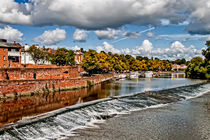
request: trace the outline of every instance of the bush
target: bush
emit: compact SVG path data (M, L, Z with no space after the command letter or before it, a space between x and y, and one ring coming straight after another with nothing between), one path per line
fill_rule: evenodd
M92 86L94 85L94 82L90 80L87 80L87 86L91 87Z

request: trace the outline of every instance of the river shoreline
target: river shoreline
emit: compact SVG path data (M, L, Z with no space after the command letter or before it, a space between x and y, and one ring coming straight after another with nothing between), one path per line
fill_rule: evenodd
M79 135L75 137L70 137L69 139L77 140L84 139L104 139L102 140L109 139L151 139L155 140L160 139L164 140L169 139L173 140L177 139L182 140L206 140L210 139L210 92L209 92L201 96L193 99L180 101L176 103L169 104L165 106L158 108L153 108L140 111L133 112L127 115L122 115L109 119L103 124L98 124L99 128L91 129L84 129L78 130L75 132Z
M179 86L180 80L172 81L168 79L162 79L162 85L167 87L165 83L173 82L169 85L174 85L170 88L162 89L157 90L157 83L159 84L160 79L153 79L152 82L153 87L153 91L149 91L139 92L143 89L141 87L145 87L143 83L150 84L146 81L142 80L140 83L132 81L119 81L112 83L103 84L99 86L100 90L95 89L93 86L93 92L87 93L95 96L94 92L98 93L102 89L101 93L108 96L106 98L98 96L97 100L83 99L89 102L84 103L80 103L75 105L71 105L57 110L48 112L37 116L32 117L28 117L12 124L9 124L5 126L0 128L0 138L5 139L11 138L28 139L26 138L35 139L39 138L48 139L53 139L66 138L73 135L77 132L82 131L79 129L90 130L88 129L83 129L90 126L94 126L95 123L107 121L109 124L109 121L114 120L120 117L126 117L131 118L134 111L141 110L145 111L155 107L158 111L162 105L166 106L175 104L186 99L194 98L203 94L209 91L209 83L204 83L189 81L192 84L188 85ZM130 92L130 94L121 94L126 93L124 89L129 85L129 83L133 86L134 84L137 88L141 85L140 89L135 89L136 92ZM118 92L112 92L114 86L114 90L119 89L116 85L120 86L122 90L118 90L122 93L115 94ZM80 139L86 139L86 135L81 135L82 137L73 137ZM76 100L77 97L80 101L80 98L76 96L76 92L75 94L71 94L71 100L74 95ZM48 98L49 106L53 103L51 99L52 98ZM115 131L122 129L123 127L116 128L118 124L115 124L116 129ZM90 129L91 134L98 129ZM107 94L105 89L110 88L109 94ZM131 113L131 116L127 115L124 116L125 113ZM133 123L128 121L128 126ZM128 91L133 91L134 89L133 87ZM61 94L56 94L59 98ZM139 118L135 116L133 119ZM61 104L65 103L62 100ZM150 117L146 116L145 119ZM45 106L39 106L42 108ZM68 93L65 95L70 95ZM116 115L120 115L116 117ZM107 139L106 137L103 139Z
M73 90L90 87L91 86L96 85L115 78L115 74L99 74L88 77L82 77L63 79L43 79L23 80L0 80L0 99L8 99L20 97L25 96L33 96L34 94L38 94L47 93L47 94L56 92Z

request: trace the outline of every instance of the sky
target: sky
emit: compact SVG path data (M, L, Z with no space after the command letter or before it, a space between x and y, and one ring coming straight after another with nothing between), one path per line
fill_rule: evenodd
M64 47L68 49L76 49L83 48L86 50L90 49L121 54L129 54L135 56L142 55L140 56L156 57L163 59L176 60L174 59L184 58L188 60L195 56L201 56L201 51L205 46L205 41L210 39L210 0L201 0L197 1L187 0L117 0L34 0L0 0L0 38L6 39L10 42L16 41L23 45L28 44L30 45L35 44L44 45L51 48Z

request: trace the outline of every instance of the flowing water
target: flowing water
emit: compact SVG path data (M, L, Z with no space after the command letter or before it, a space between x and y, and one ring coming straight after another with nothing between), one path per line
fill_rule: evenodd
M198 80L180 79L141 79L139 80L123 80L112 82L107 82L89 89L87 89L87 93L83 96L78 97L75 95L75 104L81 102L85 102L97 99L105 98L111 96L116 96L103 101L84 106L76 109L72 109L71 106L66 108L66 110L62 112L52 116L27 124L19 126L20 125L14 125L8 129L4 131L0 131L0 139L10 140L17 139L56 139L60 139L74 135L74 130L78 128L93 127L97 127L93 124L101 122L111 117L121 114L128 113L132 111L140 110L145 109L151 107L157 107L173 102L185 99L194 98L203 94L210 91L210 83L200 83L203 82ZM74 104L74 103L69 103L68 105ZM127 94L131 94L128 97Z

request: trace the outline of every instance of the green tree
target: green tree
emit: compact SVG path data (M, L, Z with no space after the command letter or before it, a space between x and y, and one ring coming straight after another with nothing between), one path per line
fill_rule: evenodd
M86 52L85 52L83 61L82 66L83 67L85 71L89 72L91 74L97 73L97 64L96 66L97 60L97 52L94 50L90 49Z
M205 77L206 79L207 70L208 72L206 65L205 67L204 60L200 57L194 57L190 62L190 63L187 68L186 73L187 77L195 79L200 78L204 79Z
M52 58L51 60L53 64L60 65L73 65L75 64L74 57L74 52L72 50L68 50L64 48L59 48L61 49L56 50L54 54L53 53Z
M49 60L49 55L46 53L45 53L37 47L34 45L33 45L27 50L26 51L31 55L33 62L34 60L35 65L36 64L40 61L45 61Z

